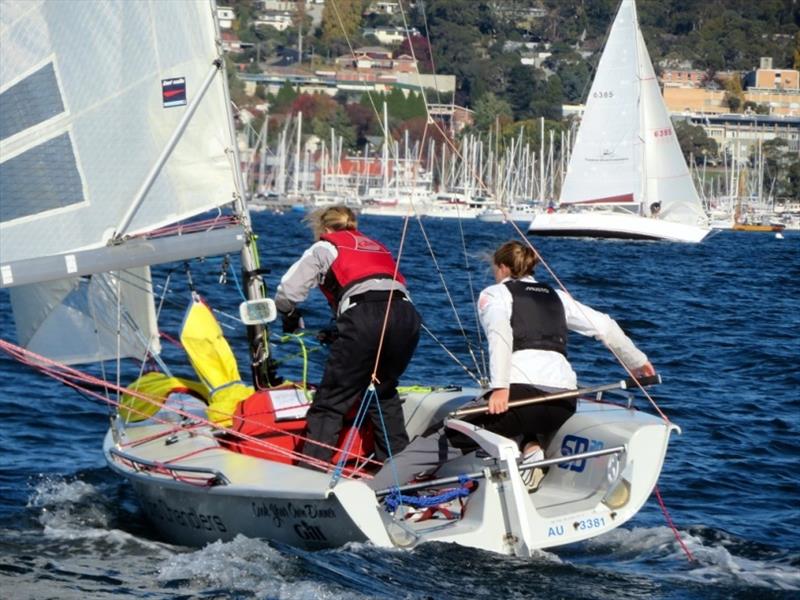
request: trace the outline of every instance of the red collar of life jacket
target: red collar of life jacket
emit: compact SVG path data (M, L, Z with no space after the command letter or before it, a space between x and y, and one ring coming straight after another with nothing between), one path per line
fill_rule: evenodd
M333 262L320 288L333 308L337 309L339 302L347 290L356 284L369 279L393 278L405 286L405 278L398 272L395 277L397 266L390 252L385 246L356 230L343 230L324 234L319 238L333 244L337 249L337 257Z

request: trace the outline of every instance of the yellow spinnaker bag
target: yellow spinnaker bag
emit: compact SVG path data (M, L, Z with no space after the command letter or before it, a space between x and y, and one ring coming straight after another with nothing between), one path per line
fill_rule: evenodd
M235 357L216 319L210 309L200 299L195 299L187 310L180 335L181 342L195 371L208 389L209 405L209 420L224 426L232 426L232 416L239 402L253 394L255 389L242 383Z
M192 392L208 400L209 392L205 385L198 381L175 377L171 377L163 373L154 371L145 374L131 383L127 388L137 393L136 397L124 392L120 400L119 413L125 423L134 423L142 421L156 414L163 404L169 394L175 392Z

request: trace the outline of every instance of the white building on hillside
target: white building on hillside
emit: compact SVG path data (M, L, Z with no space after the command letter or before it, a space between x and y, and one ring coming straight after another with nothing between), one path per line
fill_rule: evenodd
M231 28L236 17L234 12L232 8L223 6L217 6L217 16L219 23L220 29L229 29Z

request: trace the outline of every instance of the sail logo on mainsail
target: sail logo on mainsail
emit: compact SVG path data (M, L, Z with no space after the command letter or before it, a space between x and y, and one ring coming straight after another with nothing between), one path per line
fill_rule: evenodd
M165 79L161 81L162 87L162 101L165 108L169 107L186 105L186 82L184 77L177 78Z

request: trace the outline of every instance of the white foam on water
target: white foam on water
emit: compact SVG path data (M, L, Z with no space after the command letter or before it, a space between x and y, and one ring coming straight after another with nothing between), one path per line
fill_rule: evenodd
M68 502L76 503L81 501L88 497L97 493L95 487L82 481L68 481L63 478L55 476L44 477L35 487L34 491L27 504L28 507L43 507Z
M662 552L671 555L673 551L672 544L677 543L671 529L667 527L659 527L647 528L638 527L630 529L617 528L596 538L585 541L586 547L596 551L608 549L616 553L629 554L638 558L643 552Z
M750 559L734 555L726 547L719 545L690 548L696 560L700 564L681 577L713 584L744 584L755 587L786 590L800 590L800 569L781 563Z
M193 586L199 584L205 589L216 587L230 591L246 591L258 597L305 599L311 600L333 598L345 598L362 599L368 597L350 592L340 587L306 580L307 573L295 569L296 562L293 558L284 556L265 541L248 538L240 535L229 542L214 542L197 551L174 555L159 569L158 580L163 584L173 581L191 581Z
M122 548L132 543L138 546L159 552L170 551L170 545L141 538L122 530L110 528L113 515L105 504L106 498L94 485L78 480L70 481L58 476L49 476L36 483L32 494L27 503L27 507L40 509L38 519L43 528L44 535L50 538L75 541L86 540L98 540L108 546Z
M750 586L786 590L800 590L800 569L781 562L754 559L738 556L717 539L711 542L686 531L679 531L682 540L695 559L695 563L688 563L688 558L676 539L672 530L667 527L617 529L587 543L587 547L596 550L607 548L620 558L638 562L640 569L642 559L665 561L681 561L687 565L687 569L682 571L672 569L658 572L657 576L682 581L688 580L711 585Z

